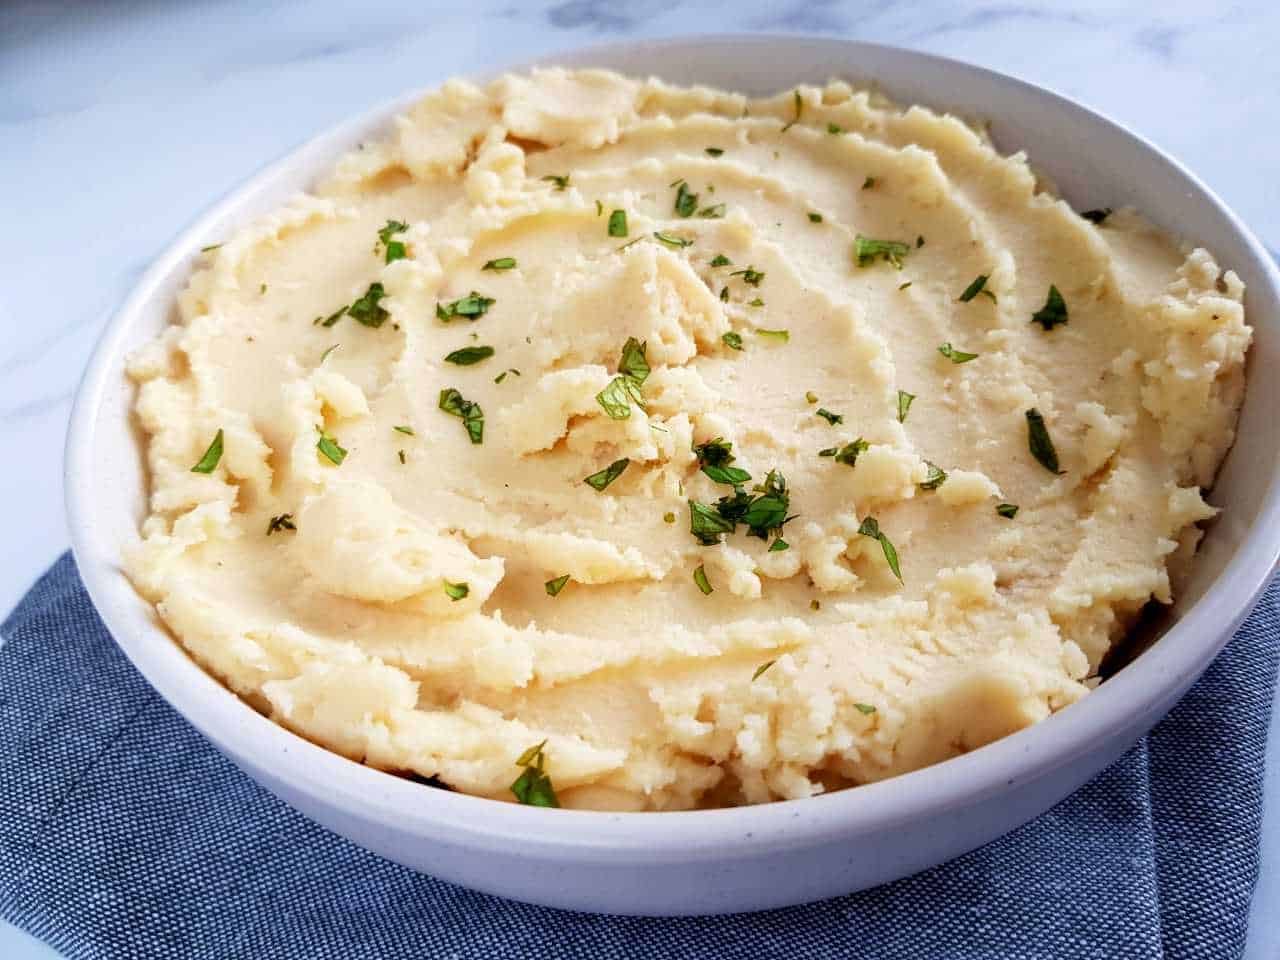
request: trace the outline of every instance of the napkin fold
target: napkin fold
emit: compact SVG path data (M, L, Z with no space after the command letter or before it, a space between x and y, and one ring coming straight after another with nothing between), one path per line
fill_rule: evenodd
M1095 780L1031 823L980 850L918 875L868 891L796 908L724 917L659 919L590 915L536 907L475 893L392 864L315 825L244 776L154 692L117 648L94 611L69 555L62 556L0 628L0 915L74 958L335 958L396 958L636 960L642 958L825 960L837 958L1224 958L1241 954L1258 866L1265 742L1280 645L1280 585L1276 582L1207 673L1158 727Z

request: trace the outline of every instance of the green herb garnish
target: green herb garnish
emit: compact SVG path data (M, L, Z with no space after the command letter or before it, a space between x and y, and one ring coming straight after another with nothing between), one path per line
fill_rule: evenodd
M408 225L402 222L392 220L388 220L384 226L378 232L378 236L381 243L385 248L385 263L389 263L406 257L406 248L402 241L392 240L393 235L408 230Z
M373 282L363 295L347 308L346 313L363 325L374 328L380 327L390 314L378 304L385 295L383 285L379 282Z
M787 132L793 125L799 121L802 115L804 103L798 89L793 92L793 100L795 113L793 119L782 127L782 133Z
M1028 429L1028 439L1030 452L1046 469L1055 474L1061 474L1065 471L1059 470L1059 462L1056 450L1047 430L1043 416L1037 409L1031 408L1025 412Z
M766 329L758 329L754 332L759 336L781 342L789 342L789 331L785 329L774 330Z
M786 550L790 547L789 543L780 537L777 537L769 547L768 552L781 552Z
M510 368L497 375L494 379L494 384L501 384L509 374L514 374L517 376L522 376L519 370L514 368Z
M766 275L765 272L757 271L749 265L746 269L732 272L729 276L742 276L744 283L753 286L758 287Z
M463 599L469 595L469 586L466 582L457 583L453 583L446 580L443 583L444 592L449 596L452 601L456 602Z
M709 266L714 268L726 265L732 265L732 261L720 252L709 262Z
M710 595L713 591L706 574L704 565L700 564L693 572L693 579L699 590L705 595Z
M1001 503L996 506L995 510L998 515L1007 519L1013 519L1018 512L1019 506L1014 504L1006 503Z
M550 777L544 771L544 756L543 749L547 741L543 741L527 750L516 760L516 765L524 768L519 777L511 784L510 789L520 804L553 808L558 808L559 804Z
M719 543L721 534L735 532L736 522L720 515L714 507L694 500L688 501L690 512L690 531L700 544L707 546Z
M196 465L191 468L191 472L209 474L216 468L222 456L224 436L223 430L219 428L209 446Z
M482 409L478 403L466 400L455 388L447 388L440 391L438 408L449 414L462 419L472 444L479 444L483 443L484 417Z
M626 470L629 464L629 458L622 458L615 461L604 469L584 478L584 482L593 488L598 492L602 492Z
M943 356L956 364L960 364L973 360L980 355L976 353L969 353L956 350L951 343L947 342L938 347L938 352Z
M318 363L323 364L329 355L338 348L339 344L333 344L323 352Z
M715 205L706 207L698 211L698 217L706 219L719 218L724 218L726 211L726 206L723 202Z
M702 472L716 483L736 485L751 481L751 476L747 471L729 465L735 460L731 443L718 437L701 444L695 444L692 449L696 456Z
M484 345L462 348L451 352L443 358L447 362L462 366L472 365L493 356L495 352L494 347Z
M816 212L808 212L808 220L813 223L823 223L823 215Z
M339 319L346 314L348 310L348 306L344 305L337 310L322 321L320 325L324 327L331 327L338 322Z
M320 435L316 445L318 452L335 465L341 465L347 455L348 451L339 445L336 439L330 435L317 424L316 429Z
M915 395L898 389L897 394L897 416L900 423L905 422L911 405L916 397Z
M555 191L562 191L566 190L570 183L570 175L546 175L541 178L542 181L553 183Z
M887 536L880 530L877 520L873 517L867 516L862 522L859 528L859 534L879 541L886 560L890 568L899 581L903 582L899 564L899 559L895 548Z
M854 259L858 267L866 267L872 265L879 257L897 269L903 269L903 259L910 251L908 244L897 241L872 239L857 233L854 245Z
M502 271L510 270L517 267L517 260L512 257L503 257L487 261L483 266L481 270Z
M412 427L405 425L396 425L392 428L399 433L411 436L416 436L415 432Z
M683 248L693 245L693 240L682 238L667 234L661 231L654 231L653 236L661 242L675 248Z
M556 597L563 589L570 580L570 574L565 574L561 576L545 582L544 586L547 594L552 597Z
M776 659L767 661L756 668L751 678L752 683L756 680L777 662Z
M958 298L959 302L969 302L980 293L985 293L994 300L995 298L993 294L985 289L988 279L988 275L978 275L966 288Z
M948 474L931 461L926 460L925 462L928 468L928 473L926 479L918 485L920 488L926 490L935 490L943 484L947 479Z
M818 452L820 457L832 457L837 463L841 463L851 467L855 466L859 455L869 449L870 444L860 437L839 447L826 448Z
M876 712L876 706L859 702L855 702L853 705L859 712L865 715L869 715Z
M218 249L225 244L221 242L205 246L199 249L201 253L205 253L213 251Z
M874 176L867 175L863 183L861 189L866 190L873 188L876 184L877 180Z
M723 148L711 147L705 148L705 153L712 157L720 157L724 152Z
M818 416L828 421L828 423L834 426L842 423L844 419L843 415L836 414L824 408L820 408L814 413Z
M722 335L722 342L732 349L739 351L743 351L743 343L741 335L738 333L730 331Z
M279 531L296 531L297 528L294 522L293 514L288 513L271 517L265 534L269 536L273 533Z
M693 214L697 207L698 194L692 192L685 180L681 180L676 183L677 191L674 203L674 210L681 217L687 218Z
M614 209L609 217L607 227L607 232L609 236L614 237L624 238L628 236L628 227L626 210L621 209Z
M468 295L446 304L436 303L436 317L446 323L457 317L473 320L485 314L497 300L484 296L473 290Z
M827 126L827 133L834 135L838 135L844 132L843 128L833 122L829 122Z
M1045 331L1051 330L1055 325L1068 323L1068 314L1067 307L1063 298L1056 286L1050 285L1046 303L1040 310L1033 314L1031 322L1040 324Z
M1106 220L1113 211L1109 206L1104 208L1094 209L1082 212L1080 216L1096 225L1099 225Z
M639 341L629 336L622 350L618 365L618 375L595 398L611 419L627 419L630 415L630 402L634 402L643 409L641 387L650 372L646 357L647 341Z

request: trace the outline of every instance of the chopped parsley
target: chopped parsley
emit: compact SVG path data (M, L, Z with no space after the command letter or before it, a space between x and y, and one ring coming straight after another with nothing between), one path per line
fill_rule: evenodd
M662 243L675 248L683 248L693 245L693 240L683 238L667 234L661 231L654 231L653 236Z
M876 712L876 706L856 701L853 705L859 712L865 715L869 715Z
M724 286L721 290L719 294L719 299L723 302L729 302L730 297L728 287Z
M905 422L911 405L917 396L902 390L897 390L897 418L900 423Z
M709 262L709 267L718 267L728 265L732 265L732 261L720 252Z
M887 536L880 529L877 521L873 516L864 518L859 528L859 534L877 540L880 544L886 560L890 568L899 581L903 582L899 564L899 559L895 548Z
M723 484L734 485L744 484L751 480L751 476L747 471L729 465L736 459L732 452L732 444L719 437L701 444L695 444L692 449L696 456L702 472L714 482Z
M843 128L833 122L829 122L827 126L827 133L834 135L838 135L844 132Z
M807 216L810 222L815 223L823 223L823 215L816 212L809 212Z
M988 275L978 275L966 288L958 298L959 302L968 302L972 300L980 293L987 296L994 301L996 300L995 294L985 288L989 277Z
M510 789L520 804L553 808L558 808L559 804L550 777L544 770L544 748L547 740L542 742L526 750L516 761L516 765L524 768L519 777L511 784Z
M1068 323L1068 310L1063 298L1056 286L1051 284L1045 305L1031 317L1031 322L1040 324L1045 331L1051 330L1055 325Z
M675 212L681 217L687 218L693 215L697 208L698 195L690 190L685 180L679 180L675 185L677 189L674 205Z
M995 510L998 515L1009 520L1015 518L1019 509L1018 505L1007 503L1001 503L996 506Z
M321 427L317 424L316 429L320 435L316 445L318 452L335 465L341 465L347 455L348 451L339 445L336 439L330 435Z
M868 175L864 180L861 189L864 190L873 189L877 181L874 176Z
M561 576L545 582L544 586L547 594L552 597L556 597L560 593L570 580L570 574L565 574Z
M494 384L500 384L505 380L508 375L513 373L517 376L522 376L519 370L514 368L510 368L497 375L494 379Z
M510 270L517 267L517 260L512 257L503 257L487 261L483 266L481 270L502 271Z
M296 531L296 526L293 519L293 514L288 513L271 517L265 534L269 536L273 533L279 531Z
M495 352L493 347L485 345L461 348L446 355L444 361L462 366L472 365L493 356Z
M396 425L392 428L398 432L410 436L416 436L415 432L412 427L405 425Z
M777 537L769 547L768 552L779 552L787 550L790 546L789 543L780 537Z
M406 455L404 449L399 449L397 452L399 462L403 465L407 463Z
M714 506L705 504L698 501L688 500L690 512L690 531L700 544L707 546L718 544L722 533L733 533L736 529L736 521L721 516Z
M795 111L793 119L782 127L782 133L787 132L791 127L801 119L804 103L798 88L793 94L794 111Z
M607 225L607 234L612 237L624 238L628 236L628 227L626 210L621 209L615 209L610 214Z
M209 446L198 462L191 468L191 472L207 474L212 473L219 463L223 453L224 430L219 428Z
M446 304L437 303L435 311L437 318L447 323L457 317L473 320L485 314L497 300L484 296L473 290L468 295Z
M748 302L748 306L757 308L764 306L764 301L758 297Z
M901 291L905 290L912 286L912 281L907 281L899 285L898 290Z
M851 467L855 466L859 455L869 449L870 444L860 437L839 447L826 448L818 452L820 457L831 457L838 463L846 464Z
M781 533L782 526L790 519L787 512L789 508L789 494L785 480L782 475L775 470L770 470L764 482L752 489L760 495L751 500L741 518L742 522L748 526L748 534L766 541L772 532ZM735 497L723 499L737 500L737 492L735 488Z
M570 175L546 175L541 178L542 181L553 183L555 191L565 191L570 184Z
M266 293L268 288L267 284L264 282L260 284L259 294L261 295Z
M384 226L378 232L378 237L385 250L385 263L389 263L406 257L406 248L402 241L392 239L393 234L402 233L408 229L408 224L392 220L388 220Z
M931 461L926 460L925 462L928 468L927 478L919 484L920 488L926 490L935 490L945 483L947 479L947 473Z
M705 153L712 157L720 157L724 152L723 148L711 147L705 148Z
M956 364L961 364L977 358L980 354L960 351L955 349L950 342L945 342L937 348L939 353L944 357Z
M843 415L836 414L824 408L820 408L815 412L817 416L821 417L826 420L833 426L842 423L844 419Z
M627 468L630 462L629 458L622 458L615 461L604 469L584 478L584 482L593 488L598 492L602 492L619 477Z
M1035 408L1026 410L1025 415L1028 427L1028 439L1030 452L1046 469L1055 474L1061 474L1057 452L1050 437L1042 414Z
M1114 210L1109 207L1105 207L1082 212L1080 216L1094 224L1099 225L1105 221Z
M623 347L618 365L618 375L595 397L610 419L626 419L630 417L630 405L632 401L644 409L641 387L651 371L646 358L647 341L639 341L630 336Z
M872 239L857 233L854 245L854 258L858 267L869 267L879 258L890 264L897 269L902 269L903 259L910 251L909 244L897 241Z
M383 286L380 282L373 282L365 293L347 308L346 313L363 325L374 328L380 327L388 317L389 313L379 305L379 301L386 295Z
M785 329L774 330L766 329L758 329L754 332L759 336L780 342L789 342L789 331Z
M730 331L722 335L722 342L727 346L732 349L739 351L743 351L743 343L741 335L738 333Z
M776 659L767 661L756 668L751 678L752 683L756 680L777 662Z
M925 245L925 239L922 235L918 235L915 242L915 247L918 249Z
M205 253L213 251L218 249L224 245L223 241L200 248L200 253Z
M473 445L483 443L484 417L482 409L478 403L466 400L456 388L447 388L440 391L438 407L448 414L461 418Z
M323 352L318 363L322 364L332 352L338 348L339 344L333 344Z
M466 582L455 583L445 580L443 583L444 592L449 596L452 601L456 602L463 599L469 595L469 586Z
M708 595L712 593L713 589L707 577L704 565L700 564L693 572L693 579L698 588L704 595Z
M698 211L698 217L707 219L718 218L724 218L726 211L726 205L723 203L718 204L706 207Z
M344 305L319 323L324 327L331 327L337 323L339 319L347 313L348 306Z
M752 266L748 266L746 269L732 272L729 276L742 276L744 283L753 286L758 287L766 275L765 272L755 270Z

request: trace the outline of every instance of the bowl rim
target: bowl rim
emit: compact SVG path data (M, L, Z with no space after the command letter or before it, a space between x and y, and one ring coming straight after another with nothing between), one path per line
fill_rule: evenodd
M431 87L406 93L331 126L258 171L204 210L154 260L104 327L77 390L65 446L65 498L73 552L88 593L116 643L157 692L214 744L242 764L304 793L319 805L338 805L368 821L396 823L429 837L446 828L467 836L471 845L508 849L513 839L544 854L583 861L623 852L641 861L696 859L713 847L721 858L735 856L733 842L751 837L752 852L810 844L833 835L890 829L940 811L997 796L1014 783L1038 779L1090 752L1107 734L1141 724L1143 715L1164 708L1209 665L1267 584L1280 556L1280 473L1271 477L1256 521L1207 589L1140 659L1145 669L1120 671L1078 703L975 751L891 779L818 796L735 808L645 813L569 810L547 811L423 786L352 760L313 743L261 715L200 667L164 628L119 569L118 549L98 534L93 518L103 509L103 491L92 458L102 399L120 372L128 332L169 277L188 273L191 255L260 190L289 176L309 158L336 159L360 133L382 128ZM1181 163L1135 132L1097 111L1036 84L973 64L892 45L791 33L785 34L707 34L615 42L571 48L487 72L485 76L557 64L581 66L627 54L729 43L739 47L772 48L780 44L808 44L846 57L852 67L865 51L967 72L984 82L1006 84L1136 142L1156 162L1166 164L1238 233L1259 277L1280 293L1280 272L1262 244L1230 208Z

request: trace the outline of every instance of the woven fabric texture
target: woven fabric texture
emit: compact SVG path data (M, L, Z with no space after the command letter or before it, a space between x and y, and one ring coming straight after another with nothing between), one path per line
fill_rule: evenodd
M1087 786L1027 826L967 856L893 884L812 905L755 914L708 918L646 919L578 914L519 904L465 890L394 865L316 826L246 778L153 692L114 644L92 607L69 556L64 556L38 583L0 629L0 914L73 958L335 958L396 958L636 960L646 958L833 960L837 958L1227 958L1240 956L1257 869L1265 740L1280 643L1280 591L1276 582L1210 670L1158 728Z

